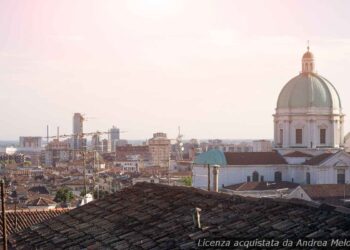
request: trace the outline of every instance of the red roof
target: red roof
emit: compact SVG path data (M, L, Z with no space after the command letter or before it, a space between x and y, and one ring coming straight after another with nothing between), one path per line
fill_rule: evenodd
M334 155L334 153L324 153L320 155L314 157L309 160L305 161L304 165L318 165L330 157Z
M284 155L284 157L313 157L312 155L308 154L298 151L295 151Z
M13 234L11 233L19 232L31 226L42 222L53 218L64 213L69 211L71 209L54 209L48 210L44 209L46 210L28 210L6 211L7 226L8 234ZM0 237L2 237L2 226L0 223ZM0 213L0 218L2 218L2 216Z
M227 164L228 165L260 165L281 164L286 164L286 162L282 156L278 153L278 152L275 151L271 152L228 152L224 153L226 158Z
M285 188L295 188L300 185L295 183L284 181L280 181L282 182L248 182L236 184L228 186L225 186L226 189L229 189L237 191L241 191L258 190L273 190Z
M56 205L56 202L53 201L49 199L43 197L39 197L33 200L28 201L26 204L28 206L45 206Z
M346 199L350 197L350 186L348 183L347 185L343 184L316 184L312 185L303 185L301 186L303 190L307 193L310 198L314 200L319 200L333 198L344 198L344 194L346 195Z

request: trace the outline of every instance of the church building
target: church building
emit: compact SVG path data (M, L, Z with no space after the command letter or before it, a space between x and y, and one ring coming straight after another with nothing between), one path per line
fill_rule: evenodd
M284 86L279 95L274 116L274 152L248 152L244 153L234 152L223 152L216 150L204 153L195 160L193 167L193 187L207 188L208 178L208 164L220 164L219 177L219 186L226 186L246 182L256 181L275 182L286 181L301 184L344 184L350 182L350 155L343 150L344 144L344 116L339 95L332 83L315 71L315 59L308 47L302 58L302 69L299 75L293 78Z

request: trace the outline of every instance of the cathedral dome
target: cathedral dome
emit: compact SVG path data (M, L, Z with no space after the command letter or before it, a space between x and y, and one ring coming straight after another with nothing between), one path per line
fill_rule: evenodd
M311 73L302 73L295 77L290 80L284 87L280 93L277 104L277 108L285 109L288 108L322 108L341 109L341 103L339 95L337 91L333 85L329 81L323 77L315 73L309 72Z
M302 58L302 73L290 80L284 87L280 93L277 104L277 109L309 108L327 108L340 111L341 107L341 104L338 92L332 84L326 79L315 72L315 64L314 55L309 51L309 47L307 47L307 51Z

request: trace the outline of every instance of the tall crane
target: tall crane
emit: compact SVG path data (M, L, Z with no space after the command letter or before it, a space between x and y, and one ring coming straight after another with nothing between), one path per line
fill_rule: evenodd
M178 134L176 138L174 139L170 139L172 143L173 141L175 145L175 151L176 155L175 157L177 161L179 161L183 160L183 153L184 149L183 144L183 135L181 133L181 129L179 125L178 130Z

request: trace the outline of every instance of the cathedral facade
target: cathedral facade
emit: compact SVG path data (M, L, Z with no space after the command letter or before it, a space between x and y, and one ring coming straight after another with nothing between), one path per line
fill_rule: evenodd
M193 187L207 187L208 164L220 164L219 185L224 186L247 182L275 182L286 181L301 184L344 184L350 182L350 155L343 150L344 142L344 117L340 97L332 83L315 71L315 59L308 47L302 58L300 74L291 79L283 88L278 97L274 118L274 152L251 152L247 153L229 152L224 153L220 151L203 153L193 164ZM219 163L214 161L220 159Z

